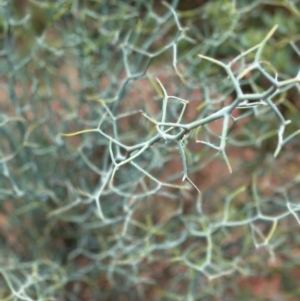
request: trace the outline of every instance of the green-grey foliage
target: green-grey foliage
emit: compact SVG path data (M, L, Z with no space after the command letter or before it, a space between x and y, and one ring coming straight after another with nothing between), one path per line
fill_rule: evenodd
M300 117L300 2L287 0L231 1L220 0L206 1L86 0L1 1L0 6L0 227L0 300L222 300L246 300L248 294L239 287L238 277L276 272L283 278L299 264L299 253L300 193L299 151ZM281 287L282 300L299 296L298 284L291 281L288 287L283 283Z

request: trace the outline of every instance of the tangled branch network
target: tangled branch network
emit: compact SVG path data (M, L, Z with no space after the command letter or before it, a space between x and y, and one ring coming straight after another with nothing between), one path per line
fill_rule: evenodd
M270 1L211 1L192 9L182 9L178 0L163 2L138 0L134 1L41 1L29 0L20 9L11 1L0 1L1 38L0 61L0 135L0 234L0 300L86 300L124 300L124 294L130 300L215 300L212 296L223 293L237 283L233 278L236 273L248 275L274 262L282 254L292 262L297 260L290 255L300 221L300 198L298 161L300 72L297 63L300 57L298 25L300 14L295 1L275 1L277 6L281 3L295 20L289 27L289 36L267 11L262 28L246 36L246 30L259 11L274 2ZM291 59L291 63L278 64L274 54L281 51ZM218 289L207 283L214 278L221 278ZM257 253L263 248L265 253Z
M267 72L263 66L265 62L261 61L261 56L264 46L274 33L278 26L276 25L267 35L261 43L242 53L227 64L212 58L199 54L198 56L202 59L208 60L224 69L235 91L236 96L230 104L222 107L211 114L206 116L199 115L197 119L187 123L182 123L183 116L189 103L189 101L176 96L170 96L159 79L155 78L162 92L161 120L159 121L142 111L139 112L154 125L156 130L156 134L146 141L133 145L124 145L118 135L117 120L138 113L136 112L128 113L114 117L113 113L106 104L104 100L98 99L99 103L104 107L105 111L97 127L98 128L85 130L69 134L61 134L64 136L70 137L76 135L93 132L98 133L108 141L110 158L111 162L110 168L102 182L101 188L94 193L94 199L96 200L99 217L104 218L99 199L105 186L122 196L131 196L117 188L114 184L114 179L119 168L129 163L138 172L149 178L157 184L155 191L147 190L141 194L134 194L134 198L148 196L159 190L163 186L184 189L187 187L160 182L144 168L139 165L136 160L140 157L152 146L156 143L162 140L166 143L176 142L182 160L183 172L183 176L182 181L186 180L201 194L196 185L192 182L188 176L188 166L184 147L192 132L207 124L219 119L223 119L222 131L219 146L206 141L195 139L197 143L205 144L221 153L231 173L232 171L226 152L226 141L228 137L229 128L235 123L249 114L241 115L237 118L231 116L234 110L249 108L256 108L260 106L267 106L274 112L277 117L279 122L278 137L278 143L273 157L277 157L283 146L300 133L299 130L284 138L285 127L292 121L286 120L274 103L273 99L285 91L300 83L299 71L298 75L293 78L279 81L277 72L273 75ZM247 74L257 70L272 84L267 90L260 93L255 93L247 94L243 93L240 82ZM176 122L167 122L168 108L170 100L177 100L182 106ZM253 52L255 52L253 62L246 64L236 72L232 72L232 67ZM110 135L105 132L107 119L111 122L113 122L114 134ZM180 26L179 24L179 30L185 32ZM127 70L128 75L131 76L130 70ZM135 52L142 52L136 49ZM176 47L175 43L172 47Z

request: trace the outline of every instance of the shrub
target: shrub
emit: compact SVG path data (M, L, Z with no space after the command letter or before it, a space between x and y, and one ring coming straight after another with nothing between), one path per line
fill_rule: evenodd
M1 6L1 121L0 235L1 251L0 300L234 300L261 297L263 287L274 286L264 297L272 299L276 293L287 301L299 296L296 280L299 248L299 157L298 153L300 72L299 21L300 9L297 1L201 1L168 2L144 1L43 1L27 0L20 5L15 1L2 1ZM246 278L250 284L260 278L260 286L256 285L251 295Z

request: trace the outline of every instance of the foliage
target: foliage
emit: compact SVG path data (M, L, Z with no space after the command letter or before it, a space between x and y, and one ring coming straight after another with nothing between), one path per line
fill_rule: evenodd
M267 284L270 275L277 275L282 283L273 291L285 300L295 300L299 294L297 281L286 281L287 275L299 273L299 229L299 147L300 35L300 1L183 1L164 2L137 0L133 1L75 0L41 1L29 0L20 5L15 1L0 1L1 64L0 97L0 207L0 294L1 300L236 300L253 300L253 296L262 297L255 291L249 293L243 277L260 275ZM271 291L265 298L275 298Z

